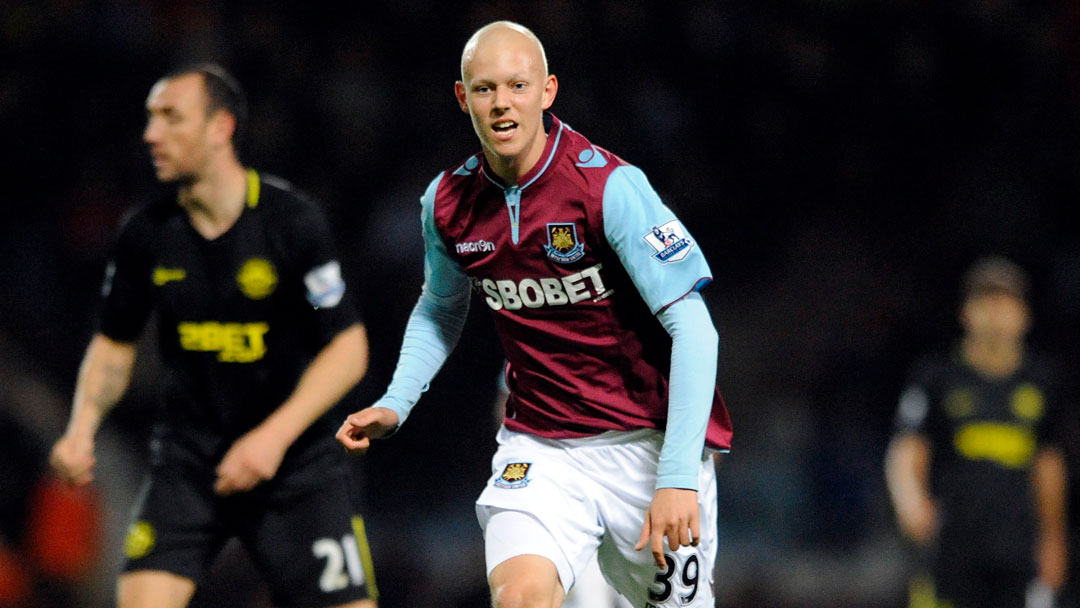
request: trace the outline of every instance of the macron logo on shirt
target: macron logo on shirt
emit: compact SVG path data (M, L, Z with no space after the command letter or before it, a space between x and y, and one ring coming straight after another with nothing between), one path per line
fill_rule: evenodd
M481 252L491 252L495 251L495 245L493 242L485 240L479 240L475 241L469 241L456 244L456 250L458 254L463 254Z

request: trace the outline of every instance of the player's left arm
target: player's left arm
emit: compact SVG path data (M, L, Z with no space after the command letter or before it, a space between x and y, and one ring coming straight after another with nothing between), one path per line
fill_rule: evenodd
M705 305L699 293L693 292L666 308L657 316L672 338L672 347L667 428L659 462L657 487L643 526L637 549L641 549L649 542L658 567L665 567L663 537L667 538L670 549L674 552L680 546L696 546L700 537L700 521L697 500L697 474L701 461L706 427L711 409L717 365L718 336Z
M1036 456L1032 471L1032 480L1038 523L1038 536L1037 555L1038 575L1041 582L1054 589L1058 588L1064 583L1067 569L1066 499L1067 470L1066 460L1062 449L1054 444L1040 449Z
M275 475L287 449L306 429L335 404L360 381L367 369L368 357L368 342L365 327L358 323L341 332L320 351L304 372L291 395L261 423L236 441L217 467L216 491L222 494L245 491Z
M1036 426L1036 439L1038 447L1031 471L1031 481L1037 521L1036 561L1038 581L1055 590L1065 583L1071 559L1069 555L1068 506L1069 461L1067 447L1073 439L1074 426L1070 423L1070 413L1074 411L1072 393L1061 380L1067 377L1056 362L1038 358L1035 367L1045 366L1047 375L1039 384L1045 395L1045 411Z
M345 293L345 284L339 264L333 257L330 230L323 217L315 212L299 215L295 223L302 228L293 234L305 256L301 263L306 271L303 278L306 298L317 318L320 336L332 335L304 370L291 394L261 423L235 441L217 467L216 491L222 494L246 491L276 475L286 451L302 433L346 395L362 378L367 371L369 352L366 330Z
M633 167L621 167L612 174L605 190L604 207L605 234L642 297L672 338L667 425L659 462L656 491L646 515L636 550L649 545L659 568L665 566L664 537L671 550L698 544L700 524L697 500L698 475L715 387L719 340L707 308L698 292L712 277L702 253L688 232L654 191L641 171ZM651 237L655 230L671 235L676 251L659 249Z

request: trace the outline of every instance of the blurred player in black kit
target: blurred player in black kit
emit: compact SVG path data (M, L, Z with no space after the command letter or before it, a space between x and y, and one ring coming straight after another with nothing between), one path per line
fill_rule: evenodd
M1048 605L1054 591L1062 586L1066 574L1065 461L1059 436L1062 410L1060 383L1049 361L1030 352L1024 343L1031 321L1027 300L1028 280L1020 266L999 256L978 260L964 276L960 318L964 333L957 347L946 353L924 357L913 368L899 404L896 433L887 453L886 472L888 486L902 533L921 546L934 548L931 569L937 604L960 608L1013 608L1033 604L1037 595Z
M147 122L144 134L159 181L176 187L168 196L136 211L123 225L105 281L99 323L80 368L68 428L52 449L52 466L71 483L84 484L93 478L95 431L129 385L138 338L152 310L157 313L163 367L161 415L154 433L151 470L124 545L127 560L117 588L119 607L185 607L227 539L238 537L264 576L276 605L374 608L376 593L367 542L344 455L323 415L363 378L369 352L365 329L347 294L327 223L319 206L283 181L240 165L235 145L247 114L244 95L236 80L217 64L196 64L166 75L153 86L146 101Z

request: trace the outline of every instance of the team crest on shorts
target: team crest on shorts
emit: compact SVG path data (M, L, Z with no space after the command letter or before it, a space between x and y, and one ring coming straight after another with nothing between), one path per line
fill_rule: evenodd
M667 263L680 261L686 258L694 244L692 240L685 236L682 226L676 219L662 225L653 227L649 233L643 235L643 239L657 251L651 256L661 263Z
M547 255L553 261L564 264L575 262L584 256L584 245L579 241L576 231L576 225L572 223L547 223L547 230L548 243L543 247Z
M150 523L143 520L134 521L129 527L124 542L124 551L126 556L130 559L138 559L147 555L155 545L156 541L156 533L153 527Z
M507 489L515 489L527 486L530 481L527 476L532 463L511 463L506 465L501 475L495 480L494 486Z

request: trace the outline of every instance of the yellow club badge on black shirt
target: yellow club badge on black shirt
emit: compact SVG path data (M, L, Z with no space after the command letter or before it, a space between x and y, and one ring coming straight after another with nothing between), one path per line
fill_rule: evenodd
M261 258L249 258L241 267L237 275L237 283L241 290L247 297L257 300L267 298L274 290L278 282L278 278L275 268L268 260Z

